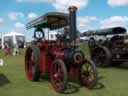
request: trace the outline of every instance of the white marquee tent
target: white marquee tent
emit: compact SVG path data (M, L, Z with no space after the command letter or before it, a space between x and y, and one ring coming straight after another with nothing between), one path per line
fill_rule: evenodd
M20 43L18 42L19 40L25 42L25 38L24 34L15 32L9 32L9 33L2 35L2 47L3 49L5 47L4 43L7 42L11 42L13 46L14 45L18 45Z

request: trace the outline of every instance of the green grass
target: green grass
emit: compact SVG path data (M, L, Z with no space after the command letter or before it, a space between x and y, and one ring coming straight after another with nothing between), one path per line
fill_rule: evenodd
M2 51L0 51L1 56L0 57L4 59L4 66L0 66L0 96L128 96L128 70L124 68L119 68L121 67L116 68L112 67L108 68L98 68L99 77L99 81L96 87L96 88L90 90L86 88L79 86L78 87L76 91L76 92L69 94L59 94L55 92L54 91L52 88L50 83L49 80L45 79L43 79L39 82L32 82L27 80L25 76L24 67L24 50L20 50L22 54L17 56L4 56L4 52ZM89 52L87 47L85 46L87 45L82 44L82 47L81 45L83 52L84 50L86 51L85 54L88 59L89 57Z

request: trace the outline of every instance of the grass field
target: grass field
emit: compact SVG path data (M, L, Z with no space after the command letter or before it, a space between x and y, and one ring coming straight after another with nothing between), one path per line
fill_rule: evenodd
M39 82L32 82L27 80L25 76L24 67L24 50L21 50L21 55L17 56L6 56L2 55L4 54L2 50L0 52L1 56L4 60L4 66L0 66L0 96L128 96L128 68L117 67L103 68L98 68L99 78L99 80L97 86L93 89L90 90L81 86L77 86L75 92L74 92L67 94L59 94L55 92L54 92L48 79L41 79L41 81ZM89 53L87 47L84 46L86 45L82 45L82 49L85 50L86 50L86 54L85 54L87 58L89 57Z

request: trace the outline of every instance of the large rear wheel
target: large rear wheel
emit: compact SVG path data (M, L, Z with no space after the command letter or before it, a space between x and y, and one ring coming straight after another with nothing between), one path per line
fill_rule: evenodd
M38 47L34 45L29 46L26 50L25 57L25 69L26 75L28 80L34 81L38 81L40 77L40 51Z
M65 65L63 61L59 59L58 59L54 61L51 67L51 71L50 78L53 89L57 92L62 93L65 91L67 82L67 70Z
M97 81L97 72L95 64L91 61L90 60L86 60L83 64L80 65L79 70L79 79L81 84L90 89L94 87L96 85Z
M102 47L98 47L93 50L91 54L91 58L95 63L96 65L102 67L106 67L110 65L111 63L111 54L109 50L105 47L101 46Z

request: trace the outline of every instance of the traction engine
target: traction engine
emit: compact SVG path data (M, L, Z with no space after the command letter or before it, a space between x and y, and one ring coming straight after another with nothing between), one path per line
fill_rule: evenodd
M27 47L25 55L25 66L26 76L28 80L33 81L38 81L40 78L41 74L48 73L51 83L52 86L55 91L61 93L65 91L67 87L69 80L75 80L73 79L80 81L81 84L88 88L91 88L96 84L97 80L97 74L95 65L91 60L87 60L84 55L84 54L81 50L79 45L76 26L76 12L77 8L75 6L71 6L69 9L69 14L57 12L49 12L27 24L27 29L34 28L35 28L34 37L37 40L32 41L30 45ZM49 29L51 32L55 31L58 33L55 40L51 40L49 35ZM62 28L66 29L67 28L63 34L59 34L62 33L59 29L63 29ZM48 39L45 38L46 34ZM44 32L44 31L48 31L48 32Z

